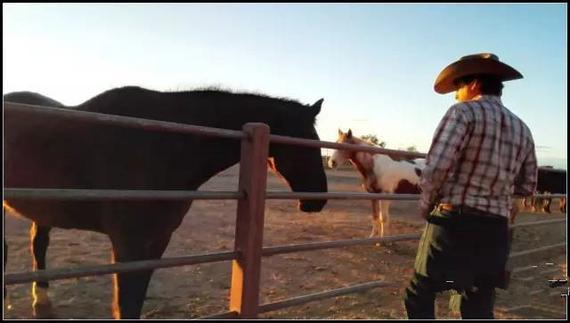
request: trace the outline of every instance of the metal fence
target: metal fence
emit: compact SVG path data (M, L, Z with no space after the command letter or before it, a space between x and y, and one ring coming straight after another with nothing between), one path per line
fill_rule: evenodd
M271 135L267 125L257 123L245 124L242 131L213 128L137 118L5 102L4 107L5 114L34 115L55 115L59 118L156 131L172 132L204 136L213 136L241 140L241 155L238 190L218 192L196 191L120 190L38 189L9 187L4 189L4 198L33 200L46 199L71 200L184 200L207 199L230 199L238 201L234 250L223 252L103 265L55 269L3 274L6 285L43 280L51 280L172 267L231 260L232 271L229 310L205 318L255 318L258 314L318 300L381 287L394 286L391 282L377 281L297 297L266 304L259 304L261 258L278 254L363 245L373 245L380 242L388 242L418 240L421 233L406 234L379 238L353 239L269 247L263 248L262 239L265 199L314 199L417 200L419 195L405 194L359 193L330 192L324 193L266 191L267 160L269 143L304 146L308 147L340 149L395 155L410 158L424 158L425 154L412 152ZM512 258L561 247L567 244L557 244L510 254ZM549 220L515 225L511 227L560 223L566 220ZM567 195L553 194L544 197L558 198Z

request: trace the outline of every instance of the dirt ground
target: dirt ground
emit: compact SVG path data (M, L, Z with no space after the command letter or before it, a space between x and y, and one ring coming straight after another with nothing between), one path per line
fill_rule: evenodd
M403 301L404 291L413 272L412 268L418 241L390 243L384 246L362 246L285 254L264 258L262 262L260 303L264 304L294 297L371 281L382 280L395 283L397 287L383 287L261 314L259 318L370 319L406 319ZM221 262L156 270L152 278L143 310L143 318L197 318L227 311L231 272L230 262ZM268 200L266 204L264 247L367 237L370 231L370 202L362 200L347 201L331 200L322 212L308 215L297 210L297 202L289 200ZM548 288L548 279L566 279L566 249L562 247L517 259L513 263L514 267L536 266L532 270L514 275L509 290L498 290L495 313L497 319L565 319L567 315L566 298L560 295L569 287ZM232 250L237 201L200 201L195 202L171 240L164 256L169 257ZM49 293L56 318L111 318L112 275L101 276L51 281ZM51 235L51 242L48 252L47 268L57 268L110 263L110 242L105 235L86 231L53 229ZM29 220L5 215L5 238L8 243L9 257L6 271L11 273L31 270L31 256L29 250ZM567 238L567 226L562 224L517 228L514 240L513 252L564 242ZM426 224L416 216L414 202L394 202L391 207L392 221L390 235L420 232ZM8 298L4 303L4 318L31 318L31 284L7 285ZM354 171L327 171L330 191L361 191L360 180ZM232 190L237 188L237 168L233 167L218 175L202 186L200 190ZM443 293L436 301L438 318L449 319L461 317L448 309L449 293ZM564 219L565 215L555 208L554 214L520 213L517 223L547 219ZM289 190L278 178L269 174L268 190Z

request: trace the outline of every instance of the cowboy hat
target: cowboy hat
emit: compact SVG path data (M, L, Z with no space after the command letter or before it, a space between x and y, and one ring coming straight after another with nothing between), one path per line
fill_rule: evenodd
M437 93L444 94L457 90L459 86L454 82L459 78L471 75L495 75L502 81L508 81L523 78L522 74L510 66L504 63L499 61L498 56L491 53L480 53L461 57L458 61L454 62L443 69L438 76L434 85L434 89Z

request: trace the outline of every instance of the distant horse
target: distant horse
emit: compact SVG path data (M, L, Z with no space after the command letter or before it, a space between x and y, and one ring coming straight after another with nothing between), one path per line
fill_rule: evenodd
M552 202L552 198L547 195L552 194L566 194L566 186L567 174L565 170L561 169L555 169L551 166L539 166L537 173L537 181L536 192L539 194L543 194L548 196L542 197L537 197L531 196L524 199L523 207L531 207L531 210L538 212L543 211L548 213L552 213L550 207ZM559 208L561 213L566 213L566 197L560 198Z
M364 181L363 188L370 193L407 194L419 194L418 182L425 164L424 159L410 160L395 159L388 155L365 152L360 152L341 150L336 150L329 160L329 168L335 168L339 165L343 165L347 160L351 162L361 175ZM372 200L372 230L370 237L377 235L384 237L384 224L389 227L389 210L390 200ZM368 146L375 146L371 143L353 136L350 128L345 134L339 128L337 143L341 143L354 144Z
M36 116L5 111L4 165L5 187L24 188L196 190L213 176L240 161L240 141L236 140L166 132L151 132L140 129L126 128L80 121L71 121L53 116ZM240 130L246 122L260 122L268 124L273 134L319 140L314 125L316 116L321 110L322 99L309 107L291 100L260 95L211 90L176 92L159 92L136 87L124 87L107 91L77 106L63 108L220 128ZM90 230L108 235L111 241L114 263L161 258L174 230L178 228L193 201L87 201L6 199L5 203L20 214L32 220L39 227L54 227ZM285 179L293 191L327 192L327 183L319 149L295 146L270 144L269 151L275 170ZM136 318L140 316L147 289L153 270L114 274L113 312L114 318ZM320 212L327 200L309 200L299 200L299 210L306 212Z

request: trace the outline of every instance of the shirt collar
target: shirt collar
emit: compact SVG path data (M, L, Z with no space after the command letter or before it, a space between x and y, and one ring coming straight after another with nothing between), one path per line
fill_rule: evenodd
M502 102L499 96L483 94L484 95L479 95L473 98L473 100L484 100L498 103L502 106Z

